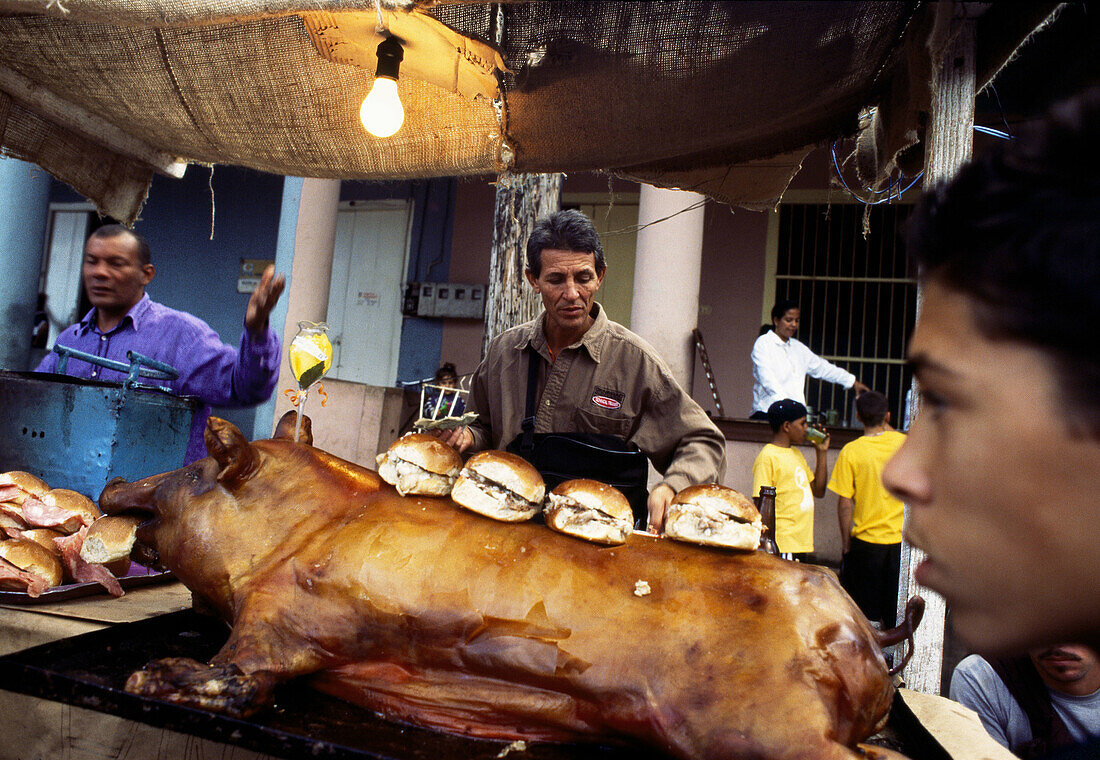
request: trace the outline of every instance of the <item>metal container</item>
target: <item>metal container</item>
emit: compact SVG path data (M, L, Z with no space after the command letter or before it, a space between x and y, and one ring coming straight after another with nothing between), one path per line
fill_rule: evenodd
M197 398L176 396L163 389L136 384L93 381L52 374L0 371L0 471L23 470L40 477L51 486L73 489L97 500L106 483L116 476L131 480L179 468L184 462L193 416L200 403Z

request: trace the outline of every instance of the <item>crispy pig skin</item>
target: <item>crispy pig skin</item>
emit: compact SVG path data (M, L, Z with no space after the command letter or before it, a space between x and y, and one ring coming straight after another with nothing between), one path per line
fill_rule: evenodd
M110 483L100 499L106 513L155 509L154 541L162 563L233 625L229 640L212 662L215 675L195 675L208 693L222 670L258 679L252 692L236 676L229 694L268 694L268 683L308 675L313 686L402 721L480 737L527 740L624 742L655 746L679 758L857 759L854 747L885 720L894 690L872 630L830 573L761 553L730 553L638 534L625 546L607 547L576 541L534 523L505 525L461 509L447 498L401 496L372 472L286 437L250 443L229 423L211 417L206 438L212 456L176 471L129 484ZM189 679L158 679L154 673L139 679L141 692L188 703L179 686ZM223 704L218 709L245 716L261 705ZM653 592L640 597L633 593L637 581L646 580ZM211 706L199 693L190 703Z

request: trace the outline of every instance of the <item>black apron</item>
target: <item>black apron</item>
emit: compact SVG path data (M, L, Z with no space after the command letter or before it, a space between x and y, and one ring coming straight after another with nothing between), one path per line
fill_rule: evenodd
M637 446L616 435L592 433L534 433L539 357L533 348L527 348L529 366L525 414L521 424L522 432L506 446L506 450L520 456L532 464L542 475L548 491L568 479L589 478L611 485L622 492L630 503L634 515L636 528L645 530L648 519L647 503L648 459Z

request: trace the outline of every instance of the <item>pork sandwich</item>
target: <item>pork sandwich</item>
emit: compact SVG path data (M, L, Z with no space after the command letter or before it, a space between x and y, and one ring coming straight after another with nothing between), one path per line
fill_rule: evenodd
M86 562L108 565L112 571L117 568L125 572L129 565L129 557L136 539L136 534L140 519L132 516L117 515L101 517L95 520L87 531L80 549L80 557Z
M34 598L50 588L61 584L63 577L62 564L55 554L36 542L24 539L8 539L0 542L0 589L25 592Z
M667 510L665 524L665 535L678 540L710 546L754 551L759 545L763 526L760 513L750 499L735 490L716 484L689 486L679 492L672 500Z
M480 514L505 522L517 522L531 519L541 508L545 493L545 486L541 475L530 463L518 456L505 451L491 450L476 454L469 459L459 474L451 493L451 498L460 505Z
M38 497L50 490L48 485L39 478L29 473L21 471L11 471L0 474L0 502L6 502L19 506L29 496Z
M555 487L548 496L544 514L547 525L560 532L601 544L616 545L625 543L633 528L633 514L629 502L621 492L612 486L590 479L572 479L564 482Z
M452 447L428 434L416 433L403 436L391 445L388 450L377 457L379 475L387 482L395 486L400 494L443 496L449 494L462 465L461 457Z

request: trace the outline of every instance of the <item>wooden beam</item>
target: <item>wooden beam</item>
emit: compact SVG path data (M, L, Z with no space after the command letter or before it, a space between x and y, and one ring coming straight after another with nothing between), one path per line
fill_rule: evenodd
M974 21L962 20L957 22L956 34L944 51L932 94L930 122L927 134L923 183L926 192L941 182L950 180L972 156L975 95ZM908 688L927 694L940 694L942 676L946 606L943 597L927 589L918 587L913 578L913 570L923 558L923 553L903 541L899 590L899 620L906 599L918 593L926 600L924 617L915 637L913 657L901 674ZM915 420L919 411L917 387L914 379L909 418ZM919 321L923 294L918 284L917 315Z
M485 327L482 351L483 357L491 340L507 329L532 319L540 312L541 301L528 285L523 273L527 239L537 219L560 209L562 174L506 174L498 178L494 216L493 243L491 253L488 291L486 296Z

